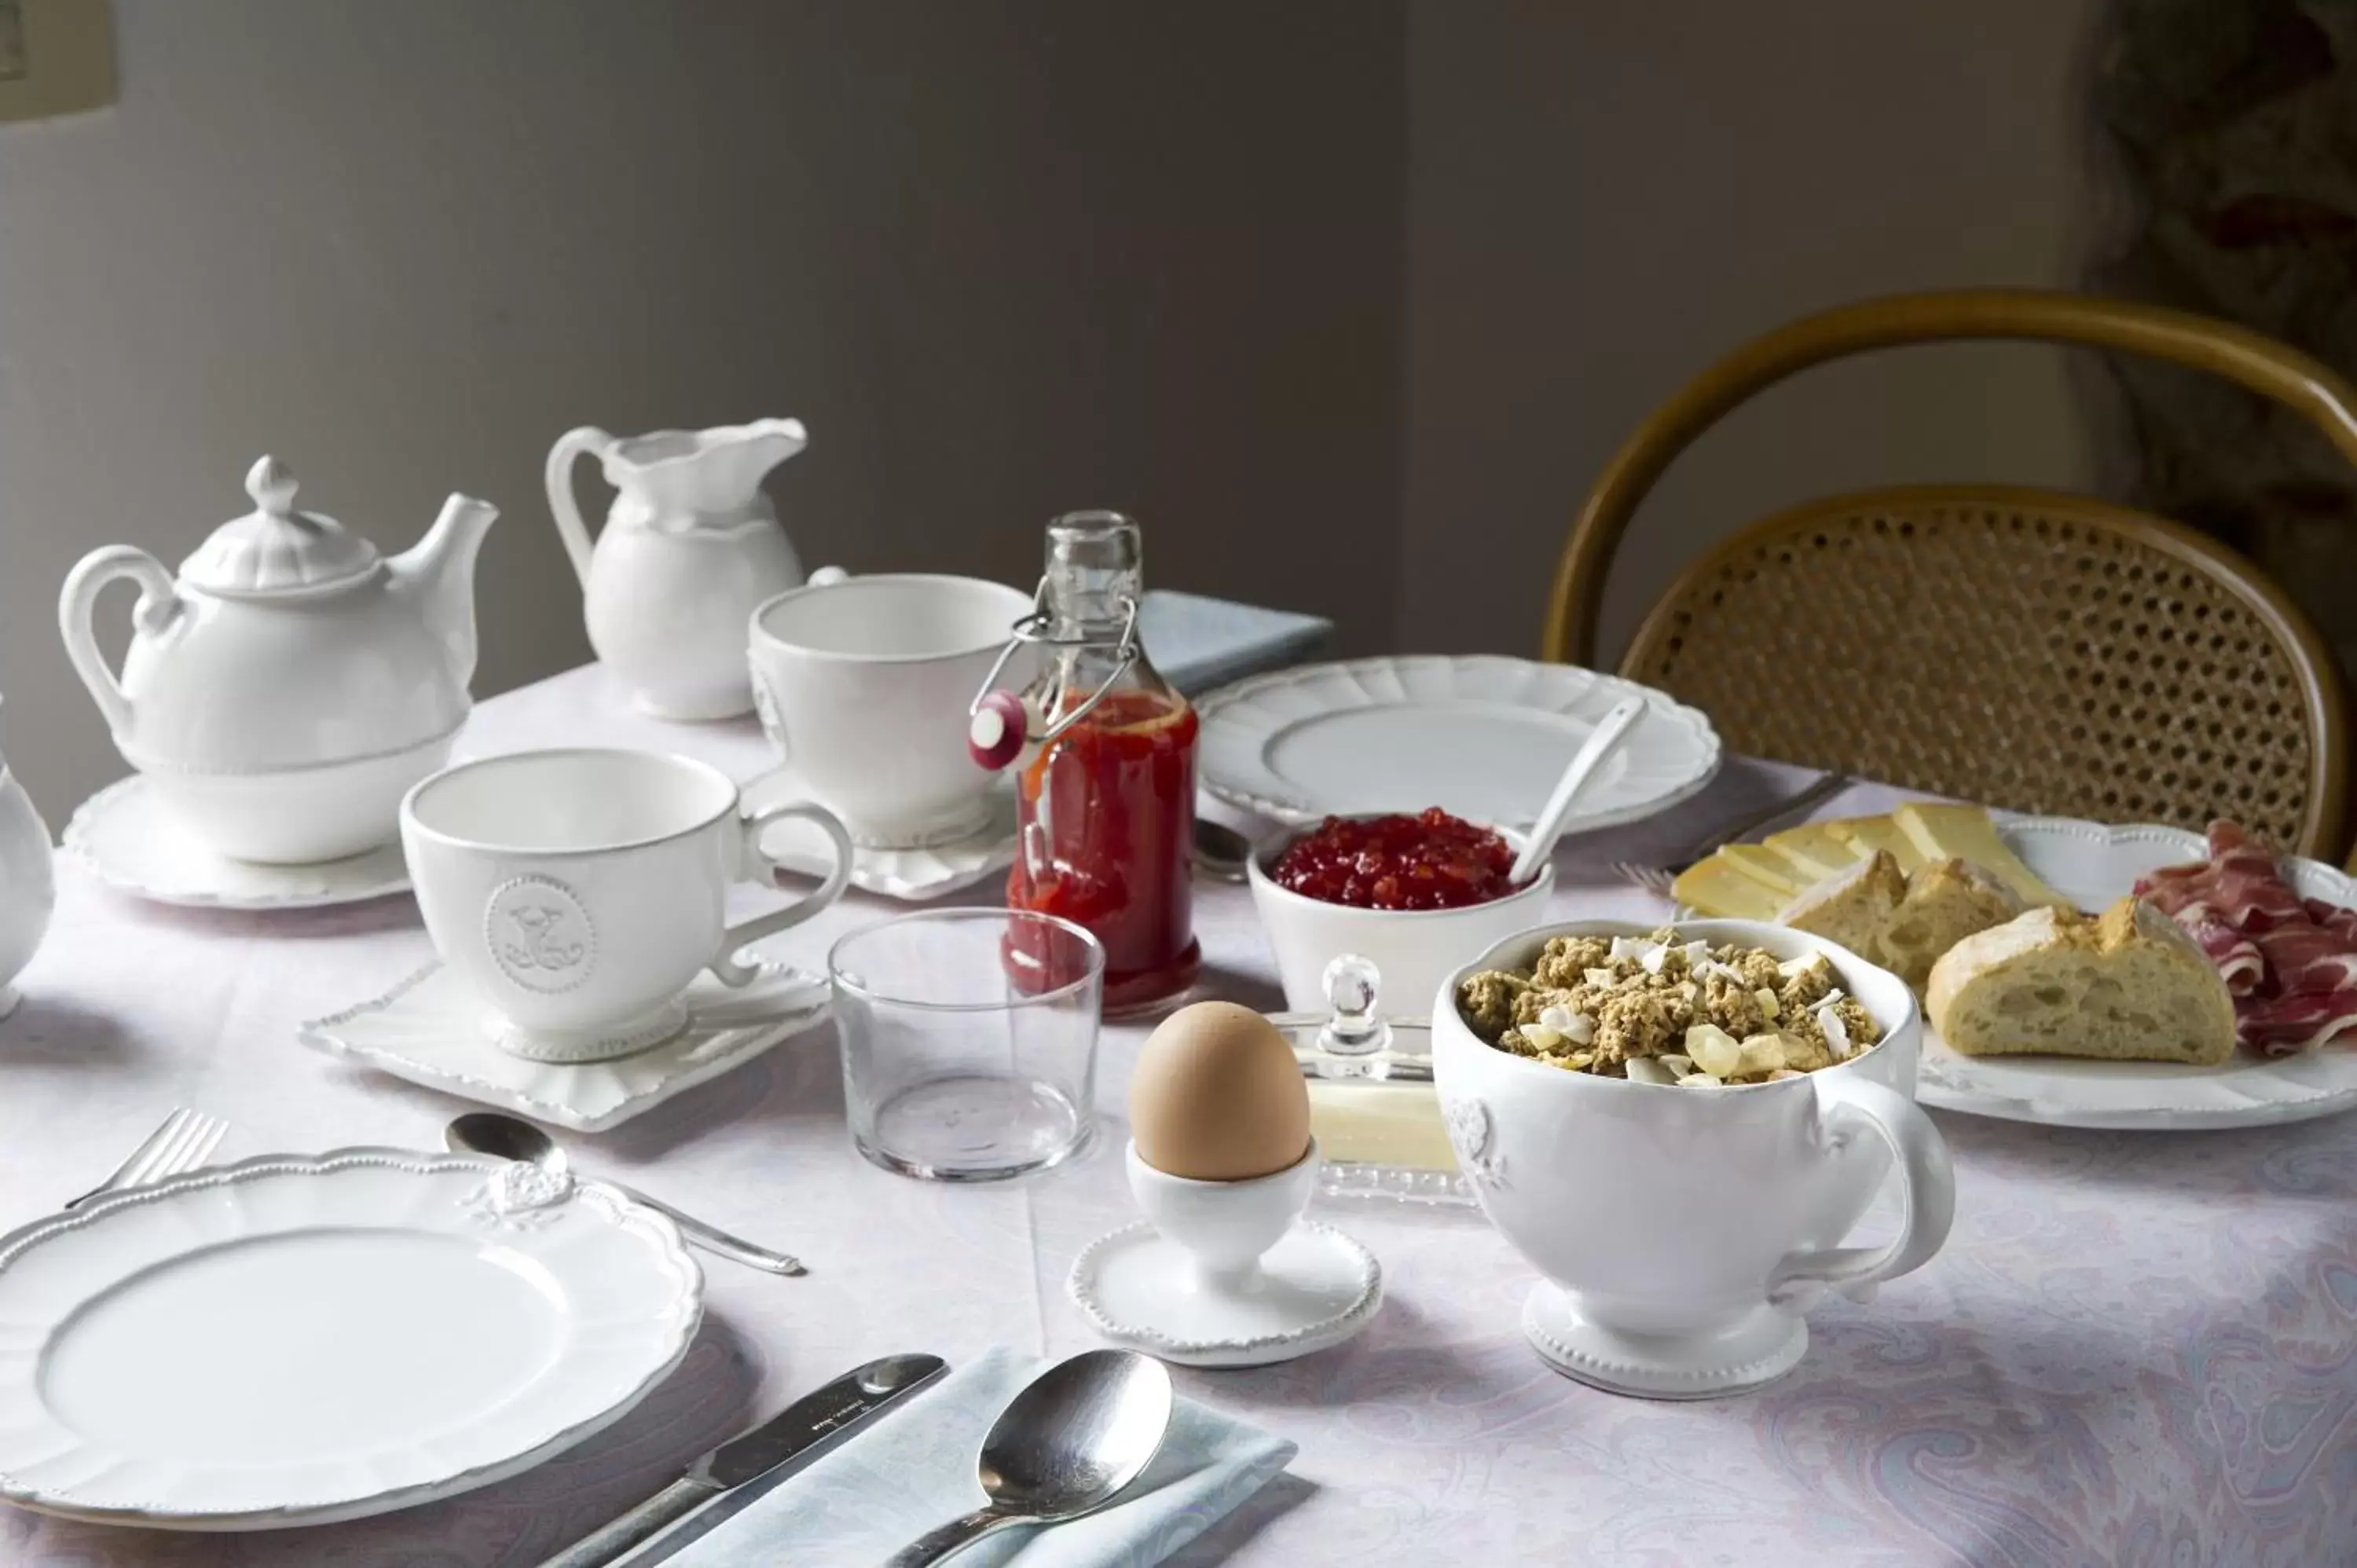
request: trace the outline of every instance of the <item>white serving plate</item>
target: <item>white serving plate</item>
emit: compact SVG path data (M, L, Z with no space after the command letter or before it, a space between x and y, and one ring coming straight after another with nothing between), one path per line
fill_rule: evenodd
M1701 790L1718 768L1721 746L1706 716L1663 693L1577 667L1483 655L1395 657L1301 666L1241 682L1201 698L1199 767L1201 787L1219 800L1292 824L1309 823L1329 814L1418 811L1435 804L1462 818L1529 829L1568 761L1604 714L1625 696L1643 696L1650 711L1597 777L1572 827L1583 831L1631 822L1665 810Z
M248 910L289 910L344 905L406 892L411 886L401 845L397 840L348 859L302 865L273 865L231 860L188 836L166 814L148 779L135 774L99 791L76 810L62 836L63 848L105 884L138 898L170 905Z
M485 1025L485 1005L437 961L410 975L382 996L300 1026L297 1038L311 1047L424 1086L585 1133L607 1131L760 1055L782 1041L823 1024L831 1011L825 979L764 961L761 977L744 988L729 988L705 972L682 995L688 1022L677 1034L642 1051L598 1062L558 1063L532 1060L499 1047Z
M314 1156L268 1155L129 1191L0 1237L0 1498L24 1506L110 1524L242 1531L348 1520L446 1498L525 1470L617 1421L681 1361L700 1320L702 1279L670 1221L594 1183L551 1188L533 1168L467 1156L358 1147Z
M2357 1106L2357 1051L2344 1046L2269 1059L2241 1052L2216 1067L2029 1057L1967 1058L1948 1048L1927 1020L1917 1099L1932 1108L2059 1126L2130 1130L2190 1130L2281 1123L2330 1114ZM2097 911L2129 892L2139 876L2160 866L2207 858L2207 844L2201 834L2156 824L2115 827L2071 819L2018 818L1998 822L2000 835L2042 879L2085 908ZM2299 895L2357 908L2357 878L2314 860L2289 857L2281 864L2287 880Z

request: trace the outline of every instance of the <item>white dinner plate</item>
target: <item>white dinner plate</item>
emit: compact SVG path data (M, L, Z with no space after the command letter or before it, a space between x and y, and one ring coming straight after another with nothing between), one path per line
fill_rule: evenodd
M1200 702L1199 768L1202 788L1220 800L1298 826L1334 813L1418 811L1435 805L1469 820L1518 828L1531 827L1566 766L1606 712L1628 695L1646 698L1650 711L1590 784L1574 832L1625 823L1667 809L1701 790L1717 770L1721 745L1706 716L1661 693L1581 668L1496 656L1410 656L1307 665L1256 677L1209 694Z
M2264 1058L2241 1050L2218 1067L2036 1057L1968 1058L1950 1049L1927 1022L1917 1099L1933 1108L2060 1126L2132 1130L2191 1130L2288 1122L2357 1107L2357 1051L2341 1045L2287 1057ZM2067 819L2019 818L1999 822L2000 835L2043 880L2086 909L2099 910L2132 890L2138 877L2158 867L2207 858L2203 835L2158 824L2118 827ZM2289 857L2281 864L2286 879L2298 895L2357 908L2357 879L2317 861Z
M26 1507L115 1524L222 1530L309 1525L363 1517L447 1497L527 1469L616 1421L680 1362L700 1319L702 1280L670 1221L594 1183L554 1183L533 1167L463 1156L359 1147L315 1156L266 1156L126 1192L0 1237L0 1498Z

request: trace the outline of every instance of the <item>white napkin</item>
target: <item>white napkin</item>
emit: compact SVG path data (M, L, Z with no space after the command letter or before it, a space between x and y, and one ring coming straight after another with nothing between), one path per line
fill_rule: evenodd
M770 1568L779 1563L854 1568L880 1563L930 1530L984 1504L974 1464L982 1439L1006 1405L1046 1365L1001 1348L949 1374L943 1380L669 1559L677 1568ZM1163 1447L1146 1475L1106 1509L1059 1526L1012 1528L966 1549L955 1560L958 1568L1146 1568L1170 1556L1280 1472L1297 1452L1294 1444L1181 1398Z

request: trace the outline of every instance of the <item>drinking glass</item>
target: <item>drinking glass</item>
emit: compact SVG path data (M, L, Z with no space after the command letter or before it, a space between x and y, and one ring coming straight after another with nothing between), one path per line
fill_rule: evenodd
M988 1182L1051 1168L1084 1149L1093 1131L1093 1080L1104 958L1103 948L1084 929L1055 917L999 908L914 911L850 933L828 955L850 1128L859 1152L883 1168L923 1179Z

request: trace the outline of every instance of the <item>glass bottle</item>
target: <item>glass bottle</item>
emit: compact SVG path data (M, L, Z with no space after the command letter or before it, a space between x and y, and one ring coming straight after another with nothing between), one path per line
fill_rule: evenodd
M1146 1008L1187 990L1198 975L1200 951L1191 930L1190 848L1193 831L1198 720L1189 703L1157 672L1136 640L1135 608L1141 591L1141 532L1135 521L1111 511L1080 511L1058 517L1048 527L1046 572L1040 596L1043 667L1023 699L1044 732L1071 722L1022 768L1017 780L1019 847L1007 888L1008 906L1063 917L1090 929L1105 950L1103 1004L1108 1014Z

